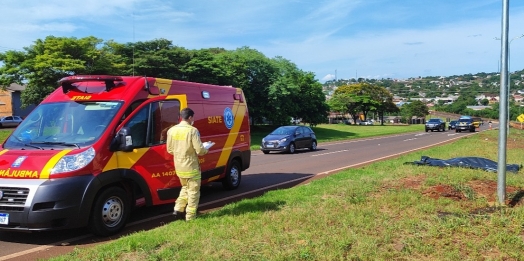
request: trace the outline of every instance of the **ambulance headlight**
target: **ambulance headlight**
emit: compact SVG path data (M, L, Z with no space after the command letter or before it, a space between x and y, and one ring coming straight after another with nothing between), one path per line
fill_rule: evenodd
M90 148L80 153L76 154L63 156L51 170L49 174L57 174L61 173L74 171L83 168L93 160L95 156L95 151L91 146Z

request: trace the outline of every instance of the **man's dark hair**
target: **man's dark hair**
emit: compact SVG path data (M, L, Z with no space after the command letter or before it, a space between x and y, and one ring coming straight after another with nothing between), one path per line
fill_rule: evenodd
M189 117L193 117L194 115L194 111L192 109L188 108L185 108L181 110L180 114L182 119L187 120L188 120Z

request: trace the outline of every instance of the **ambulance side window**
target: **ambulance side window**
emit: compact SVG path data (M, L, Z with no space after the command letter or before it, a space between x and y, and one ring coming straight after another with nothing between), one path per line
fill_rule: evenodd
M171 101L164 101L156 102L152 107L152 112L151 116L152 122L151 126L150 137L151 145L165 144L167 139L166 137L167 131L169 128L179 123L179 119L180 103L176 99Z
M125 126L130 128L131 132L133 147L137 148L141 147L145 147L146 143L147 125L147 117L149 113L149 106L146 106L139 111L129 122L127 122Z
M141 104L145 101L147 100L145 99L141 99L133 102L126 110L124 114L120 120L120 124L126 118Z

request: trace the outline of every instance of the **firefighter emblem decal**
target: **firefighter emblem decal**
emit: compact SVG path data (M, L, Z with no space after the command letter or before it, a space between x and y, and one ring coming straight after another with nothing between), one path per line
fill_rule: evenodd
M234 117L232 111L229 107L226 107L224 111L224 122L227 129L231 129L233 127L234 121Z

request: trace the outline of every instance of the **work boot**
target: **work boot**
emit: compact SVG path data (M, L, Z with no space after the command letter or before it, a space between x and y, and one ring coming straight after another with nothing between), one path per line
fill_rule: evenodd
M185 212L174 211L173 214L175 218L175 220L185 220L186 214Z

